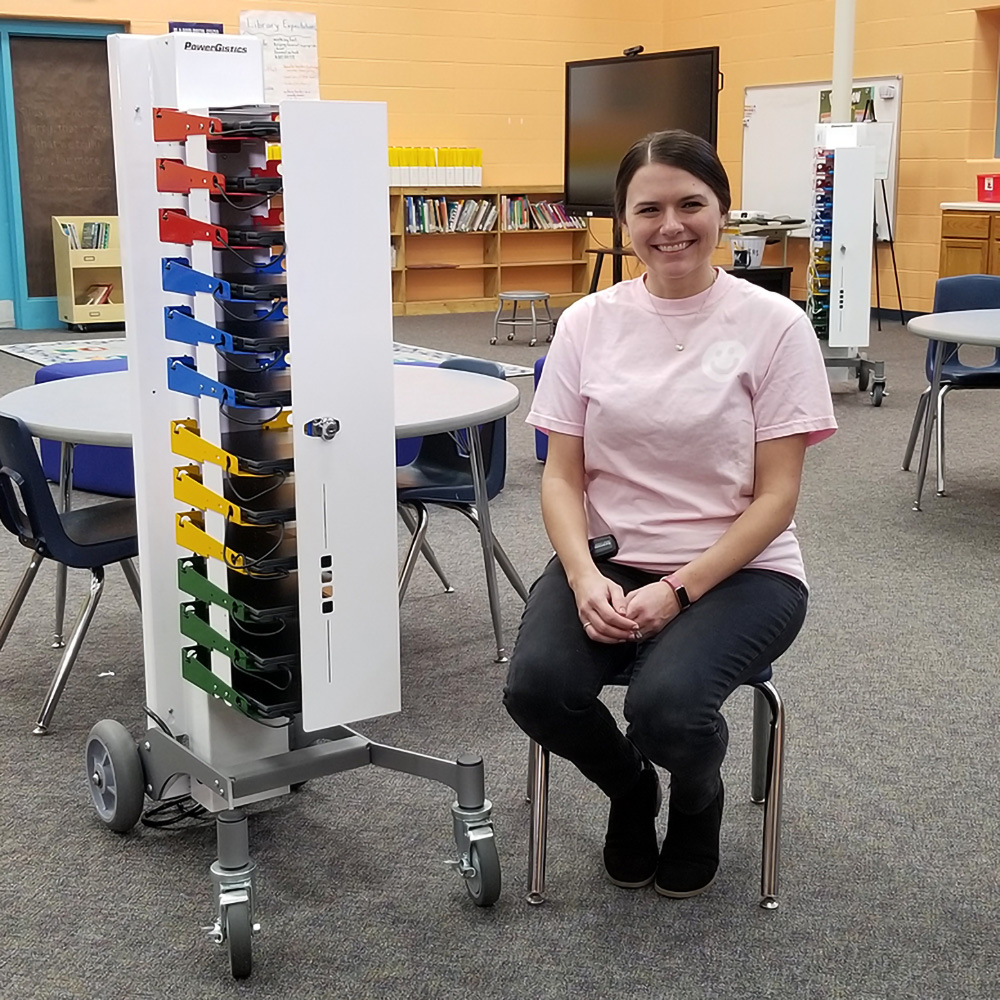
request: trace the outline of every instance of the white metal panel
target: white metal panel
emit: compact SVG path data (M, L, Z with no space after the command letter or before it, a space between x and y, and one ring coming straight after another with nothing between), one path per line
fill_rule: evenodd
M109 37L112 110L120 231L136 491L147 704L177 732L189 736L191 749L215 766L267 755L288 748L285 729L266 729L229 708L183 679L181 672L181 648L189 643L179 631L179 605L184 598L176 584L177 560L183 553L174 540L174 512L184 508L173 499L173 468L185 461L171 452L170 420L198 415L198 401L167 389L167 357L186 353L185 346L165 339L163 305L185 301L182 297L162 292L161 263L163 256L189 256L190 249L159 242L158 208L189 207L186 197L156 192L156 156L186 157L186 148L153 141L152 107L172 105L154 78L152 66L163 46L161 37L118 34ZM202 787L191 790L203 804L219 807L208 790ZM201 93L198 102L202 107L212 103L212 93ZM198 210L208 210L204 196Z
M290 328L304 729L313 730L399 710L400 704L391 299L386 106L380 103L336 102L283 102L280 106ZM341 427L332 441L304 435L305 423L316 418L336 418ZM331 557L332 595L324 612L322 557Z
M874 210L874 179L876 152L872 146L835 149L831 260L829 346L855 348L868 346L870 336L872 261Z
M264 103L263 56L261 41L253 36L205 35L184 32L153 37L149 49L154 90L161 106L187 111L208 106L222 107Z

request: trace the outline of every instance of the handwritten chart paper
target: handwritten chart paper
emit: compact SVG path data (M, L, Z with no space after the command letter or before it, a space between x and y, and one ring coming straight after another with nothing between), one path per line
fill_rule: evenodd
M264 66L265 102L274 104L287 99L318 100L320 96L316 14L282 11L265 11L249 10L240 13L240 32L258 37L262 41Z

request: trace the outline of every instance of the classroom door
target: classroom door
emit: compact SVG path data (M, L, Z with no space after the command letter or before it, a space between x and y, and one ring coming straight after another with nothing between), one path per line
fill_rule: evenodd
M3 100L3 145L0 174L6 193L0 219L6 237L0 247L0 324L27 329L58 327L51 227L51 215L117 215L106 43L106 35L121 28L104 25L16 22L0 22L0 88Z

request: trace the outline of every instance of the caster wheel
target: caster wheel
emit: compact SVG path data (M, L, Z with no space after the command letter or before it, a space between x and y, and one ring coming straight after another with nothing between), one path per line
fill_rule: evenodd
M866 367L859 368L858 381L858 386L859 392L866 392L869 386L869 376L870 374Z
M250 976L252 969L252 926L248 902L237 902L225 907L225 932L228 949L231 973L234 979L245 979Z
M466 889L475 904L480 907L488 907L493 905L499 897L501 889L501 873L499 859L494 838L475 841L470 848L470 864L475 870L475 874L465 880Z
M514 337L514 333L512 332L507 335L508 342L509 341L513 341Z
M536 345L537 341L534 337L529 342L529 346L533 347L534 346Z
M884 387L883 383L873 383L871 390L872 405L876 408L881 406L884 394Z
M86 747L86 766L92 802L99 819L111 830L121 833L129 832L141 818L144 801L144 778L138 747L126 728L115 720L102 720L93 727L88 736Z
M498 337L494 336L490 338L490 344L494 346L497 342L497 338Z

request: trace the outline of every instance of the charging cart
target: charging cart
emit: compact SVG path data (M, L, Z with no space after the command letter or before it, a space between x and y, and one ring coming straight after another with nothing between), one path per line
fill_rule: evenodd
M386 107L377 103L318 101L264 106L261 43L250 36L116 35L108 39L135 461L148 728L138 742L114 719L95 724L86 744L86 767L94 809L107 828L123 833L139 822L147 798L162 802L188 797L217 816L218 857L210 868L218 906L209 938L227 948L234 978L251 974L253 936L260 926L244 805L284 794L303 781L370 764L443 782L457 793L451 809L459 872L474 903L489 907L500 894L500 870L480 756L468 754L451 761L372 743L349 727L351 721L399 711L400 696Z

